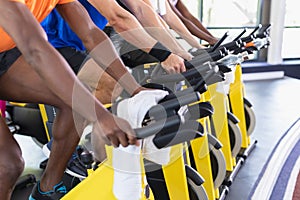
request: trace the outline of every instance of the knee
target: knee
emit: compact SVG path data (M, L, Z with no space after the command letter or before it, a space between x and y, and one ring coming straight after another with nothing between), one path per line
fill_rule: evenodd
M24 169L25 164L21 154L19 154L12 156L13 155L8 156L10 157L9 159L5 159L5 162L1 162L0 165L0 179L4 181L5 180L6 184L11 185L12 185L15 183L22 173Z
M25 163L22 157L20 156L16 158L15 158L13 162L12 163L9 168L10 168L11 172L10 173L12 177L19 177L23 172L25 165Z

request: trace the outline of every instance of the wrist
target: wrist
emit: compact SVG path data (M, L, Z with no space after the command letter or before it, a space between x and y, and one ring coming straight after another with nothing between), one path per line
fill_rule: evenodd
M140 87L135 90L134 91L131 95L131 97L137 94L141 91L145 90L149 90L150 89L140 86L142 87Z
M168 49L163 45L159 42L157 42L151 49L149 52L150 55L154 57L161 62L165 61L171 54L171 51Z

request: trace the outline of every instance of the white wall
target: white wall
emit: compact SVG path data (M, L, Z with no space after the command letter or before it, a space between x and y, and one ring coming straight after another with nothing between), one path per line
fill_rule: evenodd
M272 0L271 3L271 13L270 17L271 25L271 30L270 34L271 40L271 44L268 48L268 60L267 58L268 63L273 64L278 64L282 63L282 53L283 33L284 28L285 12L286 7L285 2L286 4L285 0Z

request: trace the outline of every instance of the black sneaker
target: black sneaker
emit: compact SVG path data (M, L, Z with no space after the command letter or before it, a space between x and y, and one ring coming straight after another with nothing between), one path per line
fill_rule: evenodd
M65 172L70 175L75 177L81 179L81 180L86 178L88 173L87 174L87 170L84 164L80 159L78 155L77 150L72 155L72 157L68 162L67 168L66 168ZM52 141L51 139L50 142L49 142L43 146L43 152L49 159L51 149Z
M40 182L37 182L37 183L34 187L30 196L29 195L29 200L58 200L62 198L67 192L66 188L63 184L62 182L58 184L53 187L53 190L46 192L42 192L40 189Z
M78 155L74 154L73 154L71 159L69 161L66 169L65 172L72 176L76 177L80 179L84 179L86 178L88 174L87 169L84 164L80 159Z

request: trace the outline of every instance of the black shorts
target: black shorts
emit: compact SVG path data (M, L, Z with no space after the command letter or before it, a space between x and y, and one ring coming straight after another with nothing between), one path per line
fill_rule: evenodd
M0 53L0 76L4 74L12 65L22 54L21 53L17 47L14 48L7 51L3 52Z
M65 59L71 67L75 74L79 74L78 73L85 62L90 58L88 54L84 51L80 51L75 49L76 48L68 47L63 47L61 48L57 48L57 49L60 53Z
M62 48L57 48L57 49L63 57L64 57L71 67L75 74L77 74L82 66L89 57L87 53L83 51L79 51L74 48L70 47L64 47ZM4 52L0 53L0 76L3 75L22 54L17 47L14 48Z

